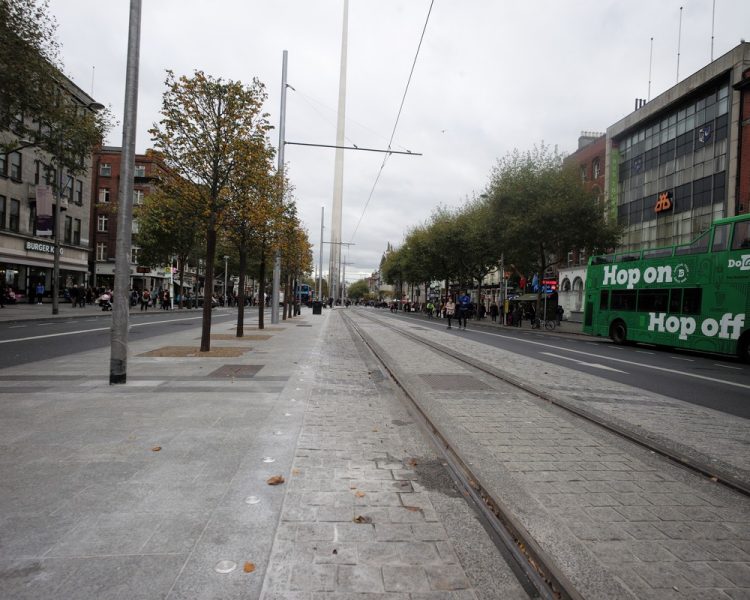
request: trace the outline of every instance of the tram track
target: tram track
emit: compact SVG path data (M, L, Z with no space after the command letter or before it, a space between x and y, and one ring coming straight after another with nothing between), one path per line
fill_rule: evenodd
M471 465L472 459L463 456L421 405L420 400L408 390L410 386L401 380L402 375L396 365L392 365L387 351L349 315L344 315L346 323L364 342L408 399L426 431L443 455L454 480L479 511L497 544L501 544L515 559L519 567L532 583L542 598L579 599L583 597L546 551L540 546L508 508L482 482ZM520 379L437 342L426 339L359 311L357 317L387 329L421 346L443 355L481 373L525 392L612 434L646 449L673 464L709 480L714 484L748 496L750 492L746 483L707 465L690 460L663 447L644 436L639 436L607 421L598 415L593 415L560 399L529 382Z
M638 445L667 459L673 463L700 475L717 484L750 497L750 484L737 476L718 467L676 452L649 436L639 434L571 403L535 385L450 348L405 331L382 320L373 318L360 312L363 318L394 331L415 342L524 391L567 412L575 415L607 431Z
M524 576L537 593L529 597L547 600L584 600L580 594L513 514L499 501L493 498L470 467L467 460L461 455L408 390L400 381L398 375L389 365L384 356L384 350L350 317L342 312L346 324L363 342L401 390L410 404L414 415L421 423L424 431L440 454L454 482L468 500L477 510L494 543L510 554L520 572L516 574L520 581Z

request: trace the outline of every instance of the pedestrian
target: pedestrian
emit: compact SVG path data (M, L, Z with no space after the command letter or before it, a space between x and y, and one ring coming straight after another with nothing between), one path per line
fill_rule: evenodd
M493 323L497 322L497 319L499 311L497 303L493 300L491 301L489 313L490 311L491 320Z
M426 307L426 311L429 319L433 319L433 315L435 308L435 307L432 301L431 300L427 303Z
M564 310L562 306L558 304L556 308L556 325L559 326L561 325L561 321L563 317L564 313Z
M141 311L147 311L148 307L150 303L151 295L149 290L145 288L141 297Z
M458 319L459 329L461 329L463 323L463 329L466 330L467 319L471 310L471 298L468 294L468 290L465 293L459 296L458 301Z
M39 282L36 287L36 290L37 304L41 305L45 291L45 285L41 282Z
M447 329L451 329L451 321L455 314L456 309L456 305L452 297L449 297L444 307L445 311L445 317L448 321Z

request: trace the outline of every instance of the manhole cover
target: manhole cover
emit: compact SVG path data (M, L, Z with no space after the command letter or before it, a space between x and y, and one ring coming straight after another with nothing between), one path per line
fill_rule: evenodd
M259 372L263 367L263 365L225 365L209 373L208 377L217 378L251 378Z
M491 390L492 388L486 384L472 376L459 374L423 374L419 376L434 390Z

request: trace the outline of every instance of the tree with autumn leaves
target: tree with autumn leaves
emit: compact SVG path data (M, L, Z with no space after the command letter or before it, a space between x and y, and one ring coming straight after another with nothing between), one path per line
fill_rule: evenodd
M252 258L257 260L259 280L264 291L267 260L277 249L281 249L285 264L309 272L311 262L300 258L310 248L298 240L307 236L292 216L296 213L289 183L273 168L274 150L267 139L271 127L262 108L267 96L264 85L256 79L247 87L238 81L225 80L197 71L190 77L178 77L168 71L161 113L163 119L149 131L165 168L159 191L140 214L141 230L146 234L174 238L166 247L180 248L186 257L199 239L204 242L205 277L201 351L210 351L211 311L217 244L230 248L238 260L240 276L237 336L243 336L245 278ZM263 301L259 305L259 328L263 327Z
M262 148L271 127L262 108L267 96L263 84L256 79L247 87L238 81L215 78L197 70L192 77L177 77L168 70L161 111L162 119L149 131L169 174L183 181L189 196L196 198L205 233L205 261L206 267L203 306L203 324L200 351L210 351L211 311L217 238L222 217L231 199L232 181L241 175L237 172L248 163L247 151L251 148Z

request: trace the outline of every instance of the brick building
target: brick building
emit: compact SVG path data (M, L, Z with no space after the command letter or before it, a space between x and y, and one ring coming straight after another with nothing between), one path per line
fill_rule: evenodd
M117 237L117 213L122 153L122 148L104 146L94 154L93 167L90 238L92 242L92 258L90 266L91 280L96 287L112 288L114 284L115 256ZM135 154L133 206L137 207L154 190L156 179L163 168L153 151L149 150L144 154ZM131 249L131 287L138 289L146 288L156 289L168 286L169 275L165 270L139 269L138 264L138 245L133 243ZM138 221L134 218L132 224L132 233L136 234L138 230Z

